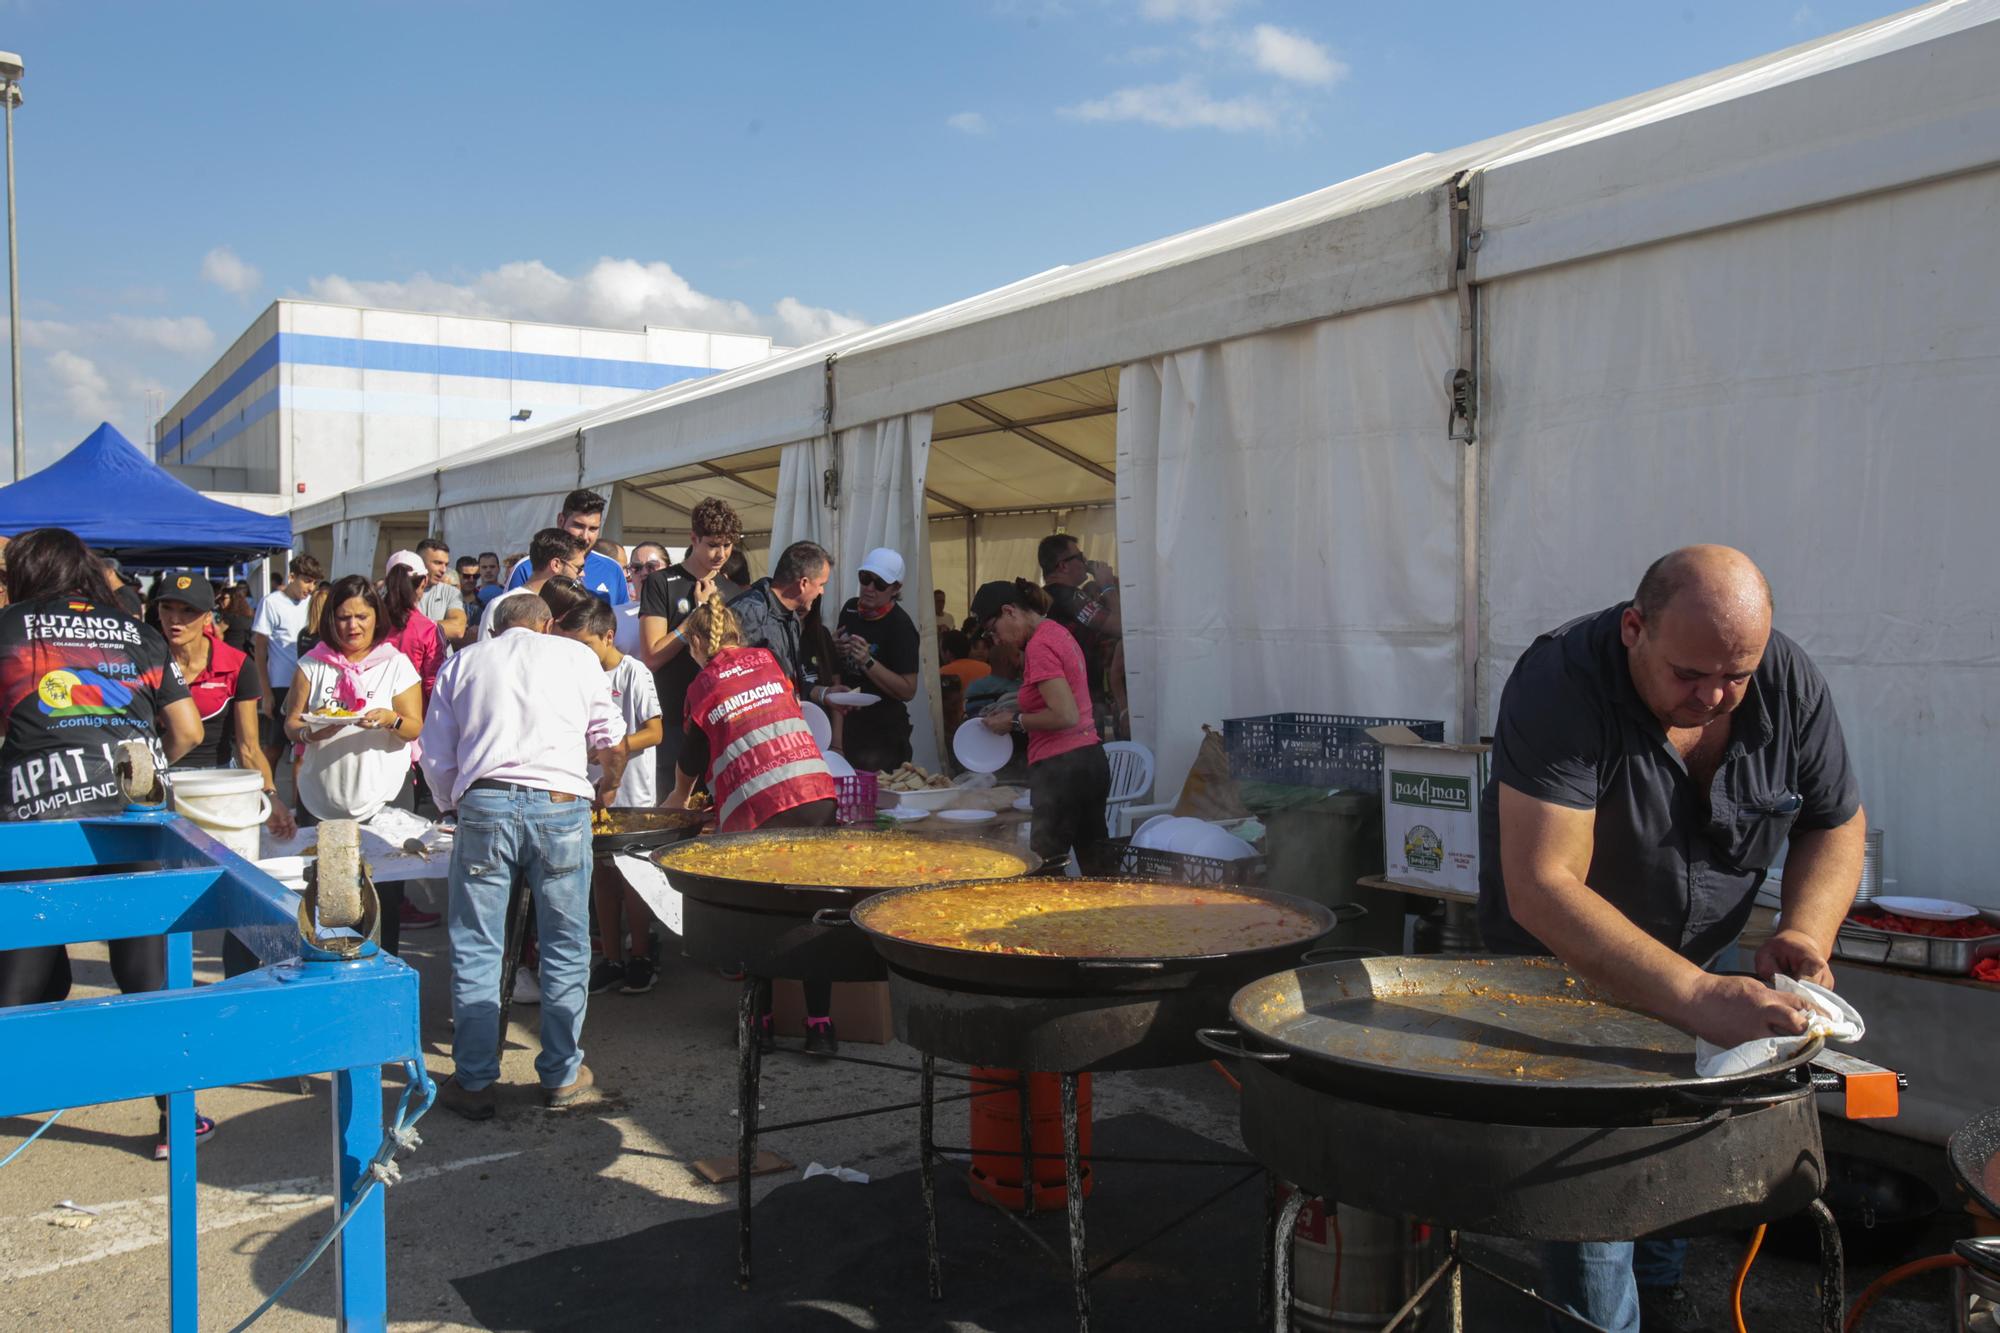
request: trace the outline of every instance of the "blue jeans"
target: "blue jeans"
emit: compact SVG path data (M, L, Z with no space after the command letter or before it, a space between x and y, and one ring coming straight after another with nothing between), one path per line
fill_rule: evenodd
M470 1092L494 1083L500 1075L499 1001L509 894L517 879L533 894L540 947L541 1047L535 1066L543 1088L561 1087L574 1080L584 1058L579 1043L587 1003L589 959L590 802L582 800L555 802L545 791L474 789L461 798L449 879L448 926L452 955L453 1054L457 1081Z
M1680 1283L1688 1244L1687 1240L1653 1240L1634 1242L1550 1242L1541 1247L1545 1283L1540 1295L1615 1333L1640 1333L1639 1286L1672 1287ZM1571 1330L1578 1326L1550 1314L1546 1323L1551 1330Z

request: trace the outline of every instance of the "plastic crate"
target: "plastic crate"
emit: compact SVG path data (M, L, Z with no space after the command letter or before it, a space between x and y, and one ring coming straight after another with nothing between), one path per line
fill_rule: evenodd
M1304 786L1333 787L1380 793L1382 748L1365 734L1374 727L1404 725L1426 740L1443 741L1443 722L1431 720L1295 713L1224 720L1224 741L1233 779Z
M834 778L837 805L836 822L847 824L872 822L876 819L879 796L879 780L876 774L869 772Z
M1107 839L1099 845L1098 864L1086 872L1175 884L1257 887L1265 882L1266 862L1262 854L1234 860L1228 860L1133 846L1131 837Z

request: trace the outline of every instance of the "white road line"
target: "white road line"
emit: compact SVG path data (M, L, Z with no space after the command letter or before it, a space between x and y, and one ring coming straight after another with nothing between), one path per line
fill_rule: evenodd
M32 1225L46 1234L74 1236L91 1242L87 1250L41 1264L15 1267L5 1275L9 1281L39 1276L167 1242L169 1234L166 1195L92 1205L98 1214L94 1223L84 1231L56 1231L51 1223L65 1210L57 1208L19 1218L18 1225ZM328 1210L331 1222L331 1177L305 1177L230 1187L197 1185L198 1235L228 1229L250 1222L311 1209ZM522 1154L517 1150L405 1170L402 1186L454 1171L498 1162Z

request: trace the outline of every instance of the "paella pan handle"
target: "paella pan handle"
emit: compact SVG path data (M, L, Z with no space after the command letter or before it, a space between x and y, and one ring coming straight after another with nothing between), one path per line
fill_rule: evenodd
M1301 965L1336 961L1350 961L1387 956L1383 950L1364 946L1321 946L1306 951L1300 957Z
M1363 904L1351 902L1344 902L1328 906L1337 924L1343 924L1362 919L1369 915L1369 909Z
M1166 966L1165 960L1082 959L1077 961L1076 966L1082 971L1142 971L1155 972L1164 970Z
M1712 1110L1739 1109L1772 1105L1796 1099L1802 1092L1817 1090L1809 1074L1801 1077L1797 1071L1790 1071L1779 1077L1783 1080L1775 1085L1768 1079L1756 1080L1747 1091L1724 1091L1708 1093L1692 1089L1678 1089L1673 1093L1678 1099L1696 1106Z
M1248 1059L1266 1063L1278 1063L1290 1058L1289 1053L1252 1051L1241 1045L1242 1035L1238 1030L1231 1028L1200 1028L1195 1031L1196 1038L1202 1045L1227 1057Z
M844 908L821 908L814 912L811 918L812 924L823 927L847 927L853 924L850 913L852 909Z

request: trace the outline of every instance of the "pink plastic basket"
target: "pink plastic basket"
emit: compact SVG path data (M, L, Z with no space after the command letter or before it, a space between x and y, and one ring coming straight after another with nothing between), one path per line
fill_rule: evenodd
M847 824L873 822L877 816L878 798L878 779L875 773L869 772L834 778L837 805L836 818L838 822Z

